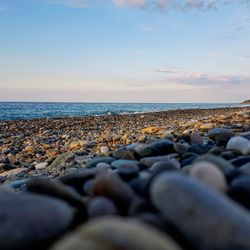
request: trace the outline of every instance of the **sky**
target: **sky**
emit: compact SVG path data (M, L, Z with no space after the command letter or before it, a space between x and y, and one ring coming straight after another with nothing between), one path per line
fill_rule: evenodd
M0 0L0 101L113 102L239 102L250 98L250 0L110 0Z

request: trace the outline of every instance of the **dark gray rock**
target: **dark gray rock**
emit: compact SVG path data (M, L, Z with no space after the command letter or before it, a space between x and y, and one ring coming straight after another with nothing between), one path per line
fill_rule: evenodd
M166 220L172 222L184 236L200 249L206 250L211 249L215 250L224 249L250 249L250 238L245 236L250 234L250 214L245 209L215 190L209 188L192 178L173 173L164 173L155 179L151 186L151 196L153 204L159 209Z
M152 167L153 164L160 161L168 161L175 157L175 156L179 156L176 154L169 154L171 155L158 156L150 157L146 157L141 159L140 162L144 164L149 168Z
M37 195L25 193L19 194L8 194L0 195L0 249L8 250L33 249L45 249L45 246L62 234L67 230L72 222L74 216L73 209L66 203L57 199L50 198L42 195Z
M61 182L54 180L50 180L43 178L34 178L29 181L26 186L26 189L31 192L38 193L54 197L61 199L65 201L71 205L76 207L83 208L84 204L81 197L74 189L62 184Z
M232 130L223 128L217 128L210 130L208 133L208 137L213 140L218 141L220 145L226 145L227 143L230 139L230 138L234 136L234 132L233 134Z
M113 202L109 198L100 196L92 199L88 202L87 208L88 214L90 218L98 217L110 215L114 215L118 213L118 212Z
M138 145L135 149L136 152L141 158L144 157L159 155L163 155L170 154L174 152L175 152L174 147L174 142L171 141L167 139L159 139L154 141L149 144L146 144Z

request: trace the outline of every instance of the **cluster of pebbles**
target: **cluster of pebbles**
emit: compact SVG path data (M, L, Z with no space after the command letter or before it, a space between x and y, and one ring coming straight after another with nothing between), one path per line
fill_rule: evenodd
M241 108L200 110L175 110L162 112L128 115L119 115L88 117L81 117L50 119L42 119L11 121L0 121L0 183L36 176L44 176L52 178L76 171L97 155L107 155L125 145L133 143L146 143L155 138L165 138L171 135L177 137L181 134L188 134L198 130L203 136L208 130L218 127L230 128L235 132L243 132L247 130L250 123L249 113L250 107Z
M200 118L193 117L189 120L183 121L179 119L174 127L153 126L145 127L133 138L127 137L131 142L124 145L120 142L117 148L107 142L101 142L99 156L90 150L88 154L80 154L78 150L63 153L45 167L47 173L34 178L22 178L12 181L8 180L0 186L0 249L12 250L29 249L72 250L109 250L113 249L122 250L182 250L250 250L250 244L250 172L250 117L249 108ZM87 162L80 164L80 158ZM111 135L112 144L116 142ZM96 143L94 149L99 149Z

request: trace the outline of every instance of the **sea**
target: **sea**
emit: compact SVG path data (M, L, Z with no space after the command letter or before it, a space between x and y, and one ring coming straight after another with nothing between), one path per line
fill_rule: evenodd
M236 107L241 107L245 105L237 103L69 103L35 102L0 102L0 120L21 120L25 119L48 118L70 117L89 116L112 115L117 114L127 114L140 113L162 111L172 110L191 109L211 109L215 108Z

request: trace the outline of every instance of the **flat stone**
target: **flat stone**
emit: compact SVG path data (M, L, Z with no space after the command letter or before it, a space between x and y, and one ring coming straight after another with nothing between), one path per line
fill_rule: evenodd
M239 151L242 155L246 155L250 154L250 141L247 139L243 137L237 136L233 137L232 137L227 144L226 148L229 150L234 150Z
M78 229L76 232L66 237L56 244L51 250L73 250L71 249L84 250L86 249L91 250L109 250L113 249L132 250L151 250L155 249L160 250L180 250L181 248L167 235L162 233L158 230L154 228L143 223L131 220L116 218L107 217L92 221Z
M164 155L166 156L162 155L164 156L147 157L141 159L140 162L144 164L150 168L150 166L151 168L153 164L160 161L168 161L173 158L174 158L175 155Z
M26 193L22 193L20 194L8 194L0 195L0 221L1 225L0 230L0 249L10 250L29 249L46 249L46 245L64 233L69 227L73 220L74 214L73 209L64 202L57 199L50 198L45 196Z
M224 195L214 189L208 188L193 178L184 176L174 173L167 173L167 172L155 178L152 184L150 192L152 201L156 208L158 208L166 220L174 224L177 229L191 242L200 249L240 249L245 250L250 249L250 238L245 236L250 234L250 216L248 211L241 206L229 199Z
M112 161L111 166L113 168L117 169L123 167L133 167L137 168L141 166L140 165L141 163L135 160L128 160L120 159L122 160L118 160Z
M101 158L96 158L92 160L86 164L86 168L92 168L96 167L97 164L102 162L105 163L109 164L116 159L112 157L99 157Z
M35 165L35 169L38 170L44 169L48 166L48 162L43 162Z

